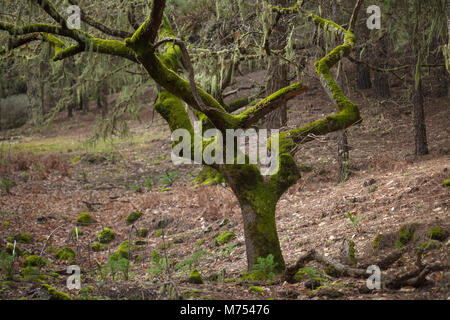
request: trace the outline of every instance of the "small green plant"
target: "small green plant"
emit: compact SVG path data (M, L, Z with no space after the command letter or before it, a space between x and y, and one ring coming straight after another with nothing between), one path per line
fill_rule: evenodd
M193 254L189 256L189 258L181 262L175 266L175 270L184 270L189 269L187 270L191 271L193 267L197 267L202 258L206 256L210 256L212 255L210 252L202 250L198 250L193 253Z
M252 270L242 276L242 279L248 281L253 281L272 280L275 275L276 268L278 264L274 261L274 257L271 253L265 258L257 257L257 263L254 265Z
M144 187L145 186L149 191L153 186L153 182L151 178L147 177L145 177Z
M221 249L220 254L227 257L231 256L231 254L233 251L238 245L239 244L231 244L222 248L222 251Z
M355 229L356 228L359 229L358 226L359 222L363 219L363 216L357 216L357 215L352 213L349 211L347 211L346 213L346 217L350 220L342 224L341 225L341 226L345 224L351 223Z
M159 176L160 182L160 184L165 185L163 186L170 187L175 181L175 180L179 173L176 169L175 171L166 171L165 175L163 175Z
M14 271L14 266L13 268L15 257L15 252L13 256L9 254L5 251L1 251L0 254L0 266L3 272L5 280L11 280L13 279Z
M84 183L88 183L88 177L87 173L83 171L81 175L81 178Z
M167 258L162 258L159 253L155 250L153 250L152 253L152 261L153 267L149 269L149 273L150 272L156 276L164 272L168 269L169 265L169 262Z
M26 172L25 172L22 177L24 182L28 182L28 181L30 177L28 173Z
M143 191L141 186L137 185L136 185L132 187L136 193L142 193Z
M294 277L295 280L299 282L304 280L307 279L321 281L326 281L325 275L320 272L316 269L311 267L305 267L298 270Z
M15 182L5 179L1 179L1 188L7 195L11 194L11 188L15 186Z
M113 256L111 256L107 263L108 268L110 269L110 273L113 280L115 280L115 275L119 272L123 273L124 280L128 280L129 278L130 261L128 259L121 257L117 257Z

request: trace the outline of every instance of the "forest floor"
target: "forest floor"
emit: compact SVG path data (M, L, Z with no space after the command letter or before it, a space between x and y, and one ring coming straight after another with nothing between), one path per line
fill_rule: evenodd
M161 285L168 282L168 274L163 264L154 262L154 252L169 260L169 265L178 267L168 273L181 294L187 299L450 299L450 277L448 272L429 273L425 284L417 288L408 286L397 289L367 290L365 279L324 275L324 267L311 261L308 270L319 275L322 287L317 290L307 289L307 279L292 284L275 277L272 282L250 283L240 280L241 274L246 271L246 258L241 215L237 200L229 189L222 185L196 187L193 183L201 168L194 165L173 166L170 157L170 136L168 128L157 115L153 121L151 107L147 106L142 115L142 122L131 122L131 137L107 142L99 141L95 146L84 143L92 135L96 114L78 114L71 120L58 118L49 127L39 128L28 126L1 133L1 178L15 183L10 188L4 184L0 201L0 249L4 250L8 240L23 232L33 237L29 244L17 243L19 250L38 255L45 244L44 257L51 263L41 268L41 280L21 276L25 271L23 254L16 259L13 266L13 281L0 280L0 299L36 299L40 282L44 282L76 299L163 299L172 298ZM277 207L277 226L283 254L287 265L293 265L301 254L313 249L328 257L340 259L344 239L352 239L355 244L357 262L362 263L392 251L398 243L400 227L407 226L414 235L406 245L407 251L387 272L391 277L415 268L416 248L428 242L430 248L424 252L423 262L449 264L450 226L449 202L450 189L444 186L444 180L450 178L450 99L426 97L426 112L430 155L415 158L411 107L400 88L393 88L393 98L382 101L373 97L370 90L355 92L349 96L360 106L364 121L348 130L351 149L351 173L348 182L337 184L337 134L331 134L301 146L296 158L302 172L302 179L285 193ZM132 241L141 240L131 253L133 257L127 281L121 275L100 277L97 262L105 270L108 257L131 234L125 218L135 210L144 213L135 225L138 230L146 226L150 231L147 237L139 239L132 232ZM289 102L289 126L294 127L334 112L334 108L316 81L311 79L309 92ZM66 286L68 261L55 259L55 251L66 245L79 252L74 261L81 269L83 291L68 290ZM114 240L104 251L94 252L89 249L103 227L111 227L117 233ZM78 216L85 211L95 219L91 225L78 227L82 232L77 240L72 234ZM224 231L233 231L237 236L230 242L219 247L214 239ZM190 268L199 270L204 279L203 285L186 282ZM440 242L429 239L427 232L438 226L445 233ZM346 212L362 217L358 223L351 224ZM242 80L261 79L261 73L254 73ZM373 241L379 234L383 235L375 250ZM248 290L253 284L261 287L263 292ZM62 225L48 241L46 236Z

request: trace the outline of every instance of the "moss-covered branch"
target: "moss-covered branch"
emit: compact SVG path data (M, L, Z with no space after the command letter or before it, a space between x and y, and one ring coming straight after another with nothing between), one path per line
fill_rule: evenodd
M136 31L131 38L130 43L133 43L133 48L138 55L143 55L150 45L154 43L158 35L158 31L163 21L164 13L166 2L165 0L155 0L152 2L151 15L146 20Z
M256 105L244 112L239 115L240 121L237 127L243 128L247 128L254 124L268 114L279 107L281 103L290 99L302 93L307 91L307 87L300 83L296 83L282 89L278 91L266 98L257 103Z

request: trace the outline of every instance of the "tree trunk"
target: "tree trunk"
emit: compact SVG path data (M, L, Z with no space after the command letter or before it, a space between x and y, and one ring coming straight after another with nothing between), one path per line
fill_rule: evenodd
M261 206L257 206L237 194L239 201L243 219L248 271L250 272L259 257L265 258L271 253L274 257L274 262L277 263L276 270L280 272L283 272L285 268L285 263L282 254L277 232L275 217L275 211L276 203L267 203ZM256 199L259 196L254 195Z
M375 72L373 84L375 93L376 96L382 98L388 98L391 96L388 76L387 73ZM386 35L384 35L378 42L375 50L374 57L377 66L384 69L387 65L388 59L388 44Z
M338 182L341 183L347 181L350 174L349 165L349 153L350 149L348 145L348 137L347 130L343 130L341 134L340 135L338 145L338 154L339 174L339 178Z
M277 273L282 273L285 269L285 263L282 254L276 226L275 211L277 202L288 186L293 184L299 178L293 174L287 178L274 189L273 185L265 183L263 178L257 168L251 165L232 165L230 166L222 166L219 170L235 194L239 202L243 219L248 271L251 271L259 258L266 258L269 254L273 255ZM288 179L294 177L291 181Z
M347 132L348 131L344 130L339 134L338 149L339 177L338 180L339 183L344 182L348 179L349 173L349 158L348 137ZM333 21L339 24L342 22L340 21L341 11L337 0L333 0L332 5L332 15ZM344 84L343 77L344 67L341 61L338 65L336 76L336 81L340 87L343 92L344 90ZM334 45L337 46L339 45L339 40L336 40ZM370 72L369 74L369 81L370 79Z
M268 76L266 88L267 96L289 85L288 79L288 65L280 63L280 59L277 57L272 57L268 72ZM280 103L280 106L266 117L266 127L269 129L278 129L283 126L287 124L287 104L285 101Z
M425 155L429 153L426 131L426 127L424 109L424 104L422 84L422 76L421 71L424 54L423 43L421 43L422 39L417 35L420 29L419 22L421 15L421 3L419 0L415 0L414 4L415 8L415 21L413 34L415 35L412 42L412 50L414 54L414 63L412 71L413 85L413 97L414 119L415 141L415 156Z
M358 77L357 82L357 88L362 90L369 89L373 86L372 85L370 70L368 67L358 63L357 68Z
M267 96L289 85L288 76L288 65L281 62L280 58L273 55L270 57L270 61L266 83L266 94ZM278 108L265 117L265 125L267 129L278 129L281 127L286 125L287 121L287 102L281 102ZM279 22L272 32L272 36L270 40L270 48L273 50L280 50L286 47L286 29L281 20ZM270 3L277 6L285 6L289 3L285 0L271 0Z
M415 154L419 156L421 155L425 155L429 153L428 148L425 119L424 108L423 94L422 85L422 80L419 80L419 83L417 89L414 88L413 96L414 112L414 118L415 140Z

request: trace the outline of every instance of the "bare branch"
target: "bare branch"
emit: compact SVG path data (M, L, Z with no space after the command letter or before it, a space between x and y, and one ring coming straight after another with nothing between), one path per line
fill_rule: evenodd
M92 27L108 35L115 37L122 38L124 39L132 36L133 34L132 33L120 30L116 30L109 27L97 21L96 21L90 17L80 8L81 20L83 21ZM75 5L79 6L79 4L78 0L69 0L68 2L73 5Z

